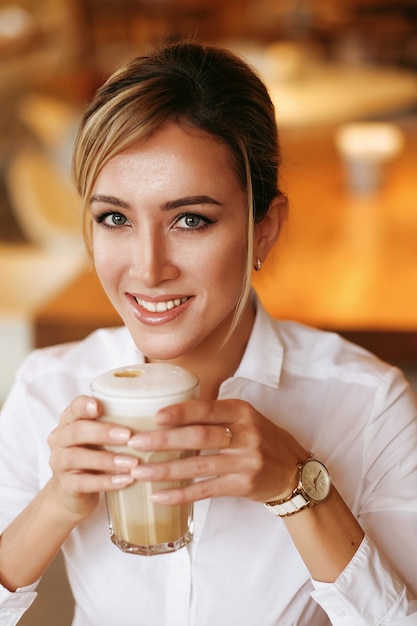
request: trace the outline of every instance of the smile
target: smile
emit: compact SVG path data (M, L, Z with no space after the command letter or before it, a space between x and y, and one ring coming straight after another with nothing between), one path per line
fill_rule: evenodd
M138 304L149 312L165 312L173 309L185 303L188 299L188 297L184 297L182 298L178 298L171 300L156 302L149 302L135 297L135 299Z

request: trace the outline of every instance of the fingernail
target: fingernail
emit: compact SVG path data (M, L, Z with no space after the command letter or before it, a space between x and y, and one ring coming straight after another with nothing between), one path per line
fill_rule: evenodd
M170 412L166 410L162 409L163 410L158 411L155 416L155 421L159 424L168 424L172 420L172 416Z
M87 412L89 416L94 417L97 415L98 411L98 407L97 403L95 399L92 398L87 401L86 406L86 412Z
M128 444L130 447L137 448L148 448L150 445L150 437L146 434L141 434L139 435L135 435L131 438L129 440Z
M111 478L112 484L120 486L127 485L132 483L134 479L129 475L131 474L116 474L118 475L113 475Z
M115 456L113 460L113 462L116 467L123 468L135 468L138 462L138 459L132 456Z
M114 427L109 430L109 437L114 441L119 443L123 443L127 442L130 436L130 430L125 428L119 427Z
M153 467L151 466L146 465L142 464L143 465L138 466L133 469L132 468L131 475L135 478L147 478L147 479L151 478L155 475L155 471Z
M164 492L159 492L157 493L153 493L148 496L149 500L155 503L162 504L167 504L171 501L171 497L168 493Z

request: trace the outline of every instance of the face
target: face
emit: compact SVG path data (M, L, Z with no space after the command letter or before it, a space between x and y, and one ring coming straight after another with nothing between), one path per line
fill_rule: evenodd
M227 148L200 130L169 123L145 142L114 157L102 169L93 188L91 203L93 226L93 254L96 269L107 295L127 326L138 348L149 358L163 360L177 359L198 349L207 342L220 346L228 332L241 290L247 257L246 231L246 195L239 185Z

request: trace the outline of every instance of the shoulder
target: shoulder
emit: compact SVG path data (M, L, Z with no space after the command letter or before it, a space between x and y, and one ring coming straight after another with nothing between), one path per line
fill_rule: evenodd
M255 372L254 378L261 382L282 388L282 378L284 374L293 387L297 382L312 383L323 388L336 385L340 388L356 384L373 392L389 387L394 379L399 385L407 384L400 371L362 347L346 340L337 333L322 330L296 322L272 318L258 300L256 318L249 343L240 369L249 377Z
M29 385L45 383L59 379L70 379L82 381L90 381L94 376L103 371L129 363L135 363L142 360L142 355L136 347L126 327L99 329L91 334L81 341L57 345L33 351L27 358L17 372L17 378Z
M284 367L295 373L320 378L336 377L352 382L356 380L363 384L370 383L379 383L393 372L394 368L364 348L345 339L337 333L321 330L290 321L279 321L273 320L272 322L280 336L283 345L284 355Z

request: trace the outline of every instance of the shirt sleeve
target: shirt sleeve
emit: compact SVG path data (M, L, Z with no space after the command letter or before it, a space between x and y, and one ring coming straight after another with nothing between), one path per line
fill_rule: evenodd
M38 471L39 465L39 450L46 444L40 443L36 435L36 429L39 416L30 409L30 394L24 377L19 374L12 389L2 408L0 416L0 534L35 496L40 488ZM39 581L31 585L20 588L13 592L0 585L0 626L13 626L18 623L24 613L31 605L37 596L36 587ZM22 367L23 373L27 367Z
M365 532L365 538L351 561L334 584L313 582L314 590L311 595L325 610L334 626L417 626L417 433L416 400L399 371L392 368L379 388L373 414L368 424L363 451L363 479L360 503L357 511L359 520Z
M334 584L312 581L315 590L311 594L315 600L327 613L333 626L417 626L417 601L413 600L403 582L397 577L378 551L375 544L366 536L353 558ZM365 582L363 572L367 573Z
M11 592L0 585L0 626L15 626L25 612L31 605L38 595L34 590L35 590L37 583L27 587L18 589L14 592Z

